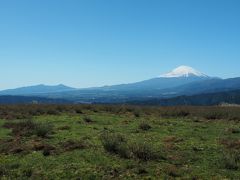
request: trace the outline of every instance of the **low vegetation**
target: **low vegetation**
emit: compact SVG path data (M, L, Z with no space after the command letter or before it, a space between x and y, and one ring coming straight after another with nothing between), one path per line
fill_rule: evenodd
M46 179L170 179L239 179L240 175L240 108L236 106L206 107L162 107L103 105L19 105L8 106L0 106L0 179Z
M139 125L139 129L142 130L146 131L150 129L151 129L151 125L148 123L143 121L143 123L142 121Z
M21 120L17 122L8 122L3 126L6 128L12 129L12 133L16 136L28 136L35 135L43 138L52 133L53 126L49 123L45 123L35 122L32 120Z

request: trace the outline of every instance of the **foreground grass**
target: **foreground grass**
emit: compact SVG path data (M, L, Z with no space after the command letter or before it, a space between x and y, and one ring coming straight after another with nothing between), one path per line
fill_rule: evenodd
M93 106L72 111L73 107L65 111L58 107L59 112L53 111L46 113L35 114L30 117L20 114L22 118L13 118L9 119L3 117L0 121L0 179L75 179L79 178L84 179L135 179L146 178L156 179L163 178L172 179L176 178L183 179L238 179L240 176L240 159L239 155L240 149L240 122L238 118L239 109L230 110L230 117L236 117L232 120L226 117L220 117L221 113L215 107L214 112L210 109L206 107L206 111L209 110L209 114L205 115L197 115L195 108L193 112L186 108L187 114L182 106L181 111L177 109L164 110L164 114L158 113L162 109L152 111L152 109L142 110L136 106L126 111L116 111L110 106L108 110ZM31 119L31 123L27 122L22 119ZM29 129L26 126L35 127ZM11 117L15 114L11 112ZM48 132L43 130L48 128Z

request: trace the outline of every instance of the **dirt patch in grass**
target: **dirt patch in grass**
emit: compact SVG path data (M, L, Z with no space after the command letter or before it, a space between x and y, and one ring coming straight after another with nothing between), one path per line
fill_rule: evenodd
M90 143L84 140L78 140L80 141L74 140L68 140L64 142L62 142L55 146L44 142L39 139L32 139L28 141L23 141L20 139L14 138L12 139L4 140L0 140L0 153L5 154L20 154L18 153L26 154L30 153L34 151L42 151L43 155L46 156L57 154L60 154L69 151L85 149L91 147Z
M166 143L178 143L183 141L183 138L181 138L174 136L168 136L166 137L162 140Z
M57 129L59 130L70 130L72 128L70 126L66 125L64 126L62 126Z
M232 149L230 150L235 149L236 149L240 150L240 139L222 139L221 141L220 139L220 144L221 144L227 149Z
M32 120L23 120L16 122L12 121L5 123L3 127L6 128L11 129L13 137L10 139L0 140L0 153L7 154L28 154L32 152L33 151L43 151L43 154L53 154L53 151L57 150L56 149L56 148L46 143L44 143L43 139L48 137L53 131L52 130L52 126L48 124L39 123L35 122Z
M0 140L0 153L7 154L17 154L23 152L23 151L26 152L27 150L26 146L19 140L15 139L10 139L6 140Z
M183 140L184 139L174 136L168 136L164 138L163 141L164 145L163 145L166 152L173 151L179 150L178 149L176 145L178 143L182 142Z
M90 145L89 143L83 140L68 140L59 144L62 150L63 149L65 151L70 151L78 149L84 149L89 147Z
M48 123L39 123L32 120L22 120L18 122L9 122L5 123L3 127L6 128L11 129L14 136L18 137L21 136L30 136L35 135L39 137L46 138L51 134L53 133L53 128L52 124Z
M34 151L46 151L50 152L51 150L51 154L52 154L56 152L56 148L54 146L50 145L38 140L32 140L24 142L20 139L14 138L16 139L0 140L0 153L5 154L28 154Z

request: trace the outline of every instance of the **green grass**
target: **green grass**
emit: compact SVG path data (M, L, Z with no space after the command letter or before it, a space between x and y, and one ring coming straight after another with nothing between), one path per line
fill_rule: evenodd
M9 136L10 130L9 129L3 128L2 128L5 123L5 120L0 119L0 138L7 138L11 136Z
M201 179L238 179L240 176L240 161L235 154L239 152L240 142L240 121L224 119L218 119L210 120L198 115L191 116L186 113L174 113L172 117L168 110L168 116L162 116L157 112L149 110L142 111L137 107L138 115L135 110L126 111L119 113L114 108L109 110L98 108L96 112L94 105L93 108L83 108L80 113L64 111L57 115L41 114L31 117L34 122L51 126L53 132L46 137L40 137L35 134L20 136L11 133L11 129L4 127L4 123L11 122L17 123L23 121L18 119L6 120L0 120L0 179L75 179L79 178L84 179L138 179L143 178L162 179L164 178L169 179L173 178L188 179L194 178ZM124 139L123 143L116 143L119 149L115 152L108 151L104 146L102 135L107 132L113 136L112 141L120 140L116 136L121 135ZM7 139L12 139L11 143L16 143L15 147L20 146L21 151L13 151L11 146L6 150ZM138 127L143 126L143 122L151 127L146 130ZM126 157L121 155L122 151L126 151L131 154ZM231 146L226 144L231 140L236 144ZM104 142L108 142L108 137L105 136ZM47 155L42 152L49 151ZM221 142L225 140L225 144Z

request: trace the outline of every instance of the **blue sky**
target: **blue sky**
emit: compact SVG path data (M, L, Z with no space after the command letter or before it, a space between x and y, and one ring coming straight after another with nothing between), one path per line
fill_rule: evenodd
M43 0L39 1L29 0L2 0L0 4L0 62L1 68L0 89L10 88L44 83L52 85L61 83L76 87L88 87L133 82L158 76L180 65L189 65L209 75L226 78L240 76L240 0L234 0L156 0Z

